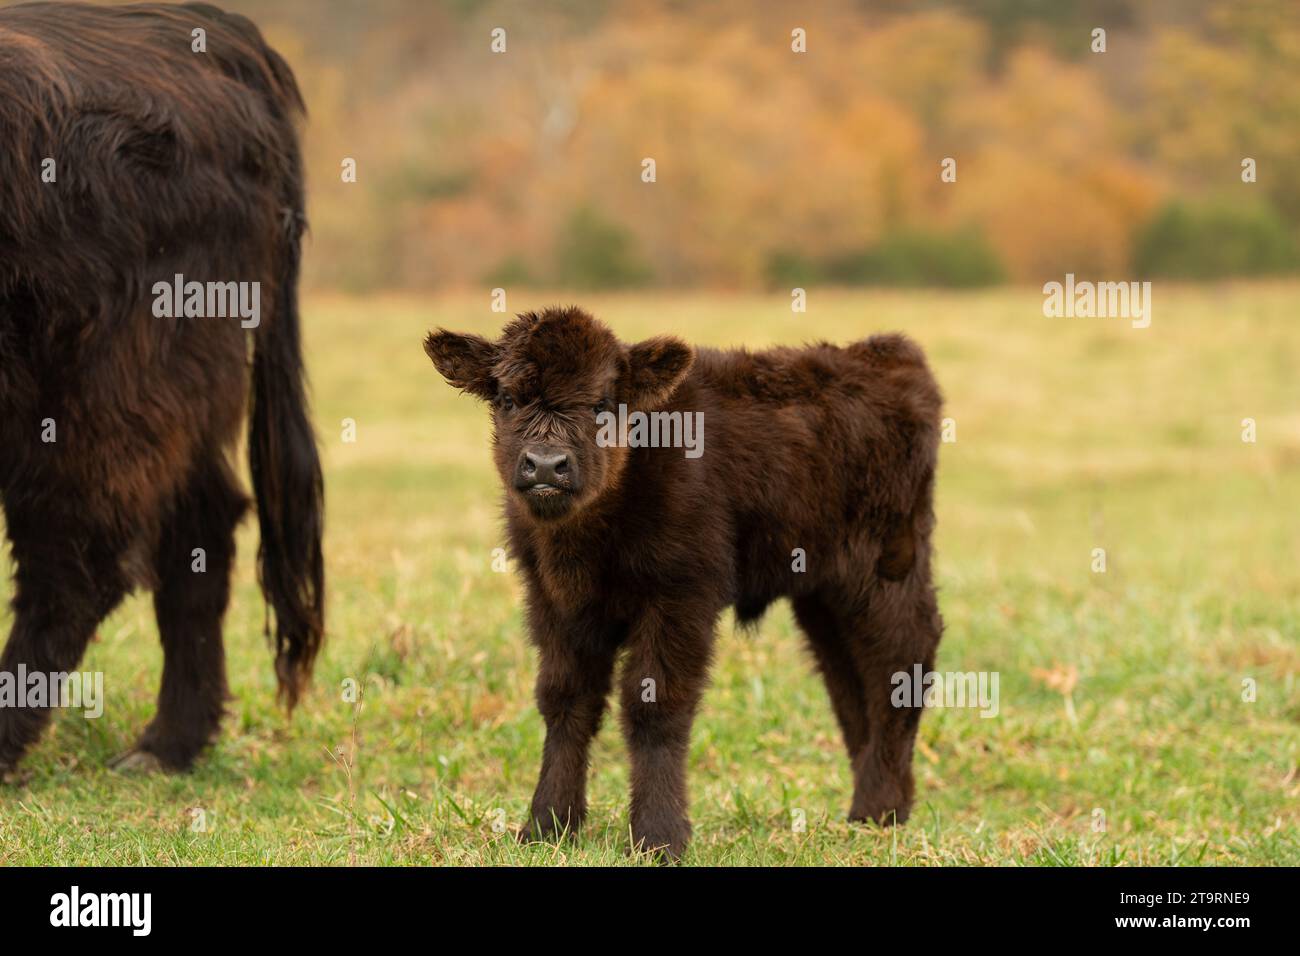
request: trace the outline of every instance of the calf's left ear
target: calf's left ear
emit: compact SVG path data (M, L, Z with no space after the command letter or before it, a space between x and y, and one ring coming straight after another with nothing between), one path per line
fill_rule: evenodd
M441 329L429 334L424 343L425 350L442 376L453 386L487 400L495 398L496 382L490 371L497 358L497 350L495 345L482 337L470 334L460 334Z
M689 345L674 337L661 336L635 344L628 349L628 369L626 381L629 397L635 405L653 407L665 402L685 378L694 361L695 353Z

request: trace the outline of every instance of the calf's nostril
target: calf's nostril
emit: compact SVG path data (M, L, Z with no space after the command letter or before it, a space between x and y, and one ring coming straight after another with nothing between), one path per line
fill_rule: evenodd
M526 451L520 461L519 471L520 479L532 485L554 484L561 479L569 480L571 473L567 456L563 453L551 453L544 451Z

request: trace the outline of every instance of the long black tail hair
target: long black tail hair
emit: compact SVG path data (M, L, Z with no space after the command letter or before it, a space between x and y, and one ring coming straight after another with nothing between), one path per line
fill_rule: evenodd
M280 696L291 712L308 681L323 638L324 576L322 545L324 498L322 473L312 426L309 420L304 368L302 364L297 290L303 226L301 205L286 213L286 261L278 291L278 305L269 321L258 329L254 350L249 456L260 527L259 580L266 599L274 613L274 649Z

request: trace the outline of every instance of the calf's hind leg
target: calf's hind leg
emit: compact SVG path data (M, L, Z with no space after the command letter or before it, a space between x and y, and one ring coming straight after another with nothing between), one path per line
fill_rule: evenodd
M905 823L911 811L914 789L912 766L913 749L922 711L919 701L925 688L913 688L912 706L894 706L895 675L905 673L911 681L918 663L924 673L932 670L942 627L932 587L916 583L880 584L875 588L866 611L858 615L849 636L866 692L869 730L867 742L854 760L855 785L849 820L873 820L882 824Z
M849 758L852 762L866 745L868 738L868 713L865 690L847 636L850 617L818 594L798 597L792 602L797 621L807 637L830 698L833 710L840 727Z
M225 462L219 459L201 464L163 524L155 559L157 585L153 600L164 653L164 666L156 714L132 750L114 762L121 769L151 769L186 770L216 735L228 693L222 632L222 623L229 597L229 581L235 555L235 527L249 504Z
M798 600L796 614L813 647L845 739L854 778L854 791L848 819L889 824L906 822L915 796L911 757L921 714L921 706L894 706L895 674L904 673L911 681L916 663L931 671L942 626L931 587L911 582L878 584L868 598L845 588L837 594Z

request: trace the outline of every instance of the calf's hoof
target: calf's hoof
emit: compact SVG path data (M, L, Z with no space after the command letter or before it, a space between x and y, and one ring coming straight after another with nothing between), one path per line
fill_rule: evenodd
M553 843L575 835L580 826L583 814L573 810L548 809L534 812L516 834L520 843L546 842Z
M676 863L682 859L691 835L691 825L686 819L672 821L663 821L641 824L632 824L632 852L649 855L660 863Z
M869 822L878 824L885 827L904 824L909 817L911 808L909 804L895 805L886 805L878 804L874 806L868 805L861 807L855 805L850 811L848 818L850 823L862 823Z
M884 826L901 825L907 821L913 804L914 786L910 773L896 778L882 775L865 786L861 783L855 788L848 818L850 822L871 822Z

